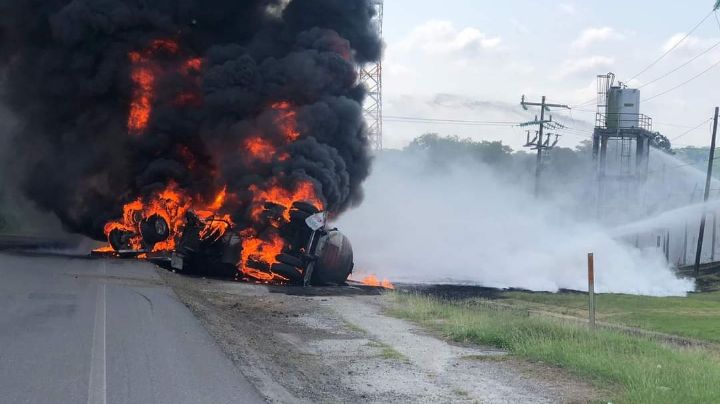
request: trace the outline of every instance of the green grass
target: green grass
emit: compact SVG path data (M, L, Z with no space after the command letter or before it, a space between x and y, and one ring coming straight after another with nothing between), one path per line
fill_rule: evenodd
M657 297L611 294L596 295L596 311L598 320L613 323L713 342L720 342L720 292L691 294L686 297ZM585 318L587 317L587 296L583 294L571 293L556 294L552 293L537 293L507 292L499 302L517 307L543 310Z
M698 348L691 349L670 347L644 337L634 336L608 330L590 331L576 324L543 317L530 317L514 311L498 310L470 303L450 303L423 296L395 293L391 296L394 302L389 314L416 322L422 325L439 331L452 340L501 347L520 357L552 364L588 380L613 393L614 397L601 397L616 402L647 403L704 403L717 402L720 397L720 359L716 353Z
M367 334L367 330L363 329L362 327L358 326L355 324L348 321L345 322L345 323L348 329L354 332L360 334L365 335Z
M379 356L385 359L391 360L406 361L407 359L404 355L395 349L391 346L378 341L370 341L367 345L375 348L379 348L380 352Z

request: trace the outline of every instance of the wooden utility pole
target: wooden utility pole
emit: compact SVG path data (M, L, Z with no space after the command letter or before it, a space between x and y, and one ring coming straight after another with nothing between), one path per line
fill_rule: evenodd
M714 120L709 157L705 188L704 197L704 204L706 204L709 198L710 186L711 186L712 172L714 160L714 155L718 123L718 115L720 111L720 107L715 107ZM705 205L703 205L699 232L697 246L695 261L695 275L697 276L699 272L703 240L705 227L706 217Z
M594 272L594 254L589 252L587 256L588 276L588 295L589 301L588 305L589 315L589 324L592 329L595 329L595 306L594 279L595 281Z
M539 129L537 133L537 138L530 141L528 135L528 141L525 146L530 147L537 150L535 180L535 187L534 192L536 197L539 195L541 187L541 178L543 158L543 150L553 148L557 142L557 134L555 142L551 145L549 136L545 141L544 136L544 129L547 124L553 124L557 127L562 127L562 125L552 122L552 118L548 121L545 120L545 111L551 108L559 108L570 109L569 105L559 104L550 104L546 103L546 96L543 95L540 103L525 101L524 94L521 99L521 105L526 111L528 106L539 106L541 111L539 122L536 115L536 121L526 122L519 126L538 125Z
M711 244L712 242L711 253L711 262L714 262L715 258L716 235L717 227L717 214L714 210L712 215L713 219L712 223L713 223L712 235Z
M678 259L678 264L683 266L687 265L688 241L688 221L686 218L684 228L684 236L682 254L682 260ZM690 201L690 205L692 205L694 201L694 195L696 192L698 187L698 183L695 183L691 196Z

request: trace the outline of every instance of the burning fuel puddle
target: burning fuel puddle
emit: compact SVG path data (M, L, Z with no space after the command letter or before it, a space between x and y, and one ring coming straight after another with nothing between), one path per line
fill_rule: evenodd
M269 293L278 293L293 296L306 296L310 297L325 296L351 296L378 295L382 294L386 289L382 287L359 284L347 284L349 285L311 287L291 286L285 286L267 285Z

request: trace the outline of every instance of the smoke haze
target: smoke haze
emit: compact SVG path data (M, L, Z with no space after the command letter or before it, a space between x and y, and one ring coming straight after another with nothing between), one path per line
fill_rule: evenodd
M679 295L693 289L692 281L677 279L660 250L652 247L638 249L614 236L609 229L588 220L579 220L569 206L583 204L580 191L567 184L564 193L549 200L536 201L526 184L511 180L513 176L471 159L459 159L439 167L427 153L385 152L377 160L366 184L366 198L362 206L345 214L338 223L352 240L356 253L356 270L374 273L398 282L463 283L495 287L514 287L555 292L561 288L587 290L586 253L595 252L596 287L599 291L655 295Z

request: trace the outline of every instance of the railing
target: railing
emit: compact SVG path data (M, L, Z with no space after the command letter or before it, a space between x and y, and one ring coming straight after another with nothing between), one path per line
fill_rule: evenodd
M636 128L651 131L652 129L652 118L643 114L615 113L596 113L596 122L595 126L598 128L609 129L627 129Z

